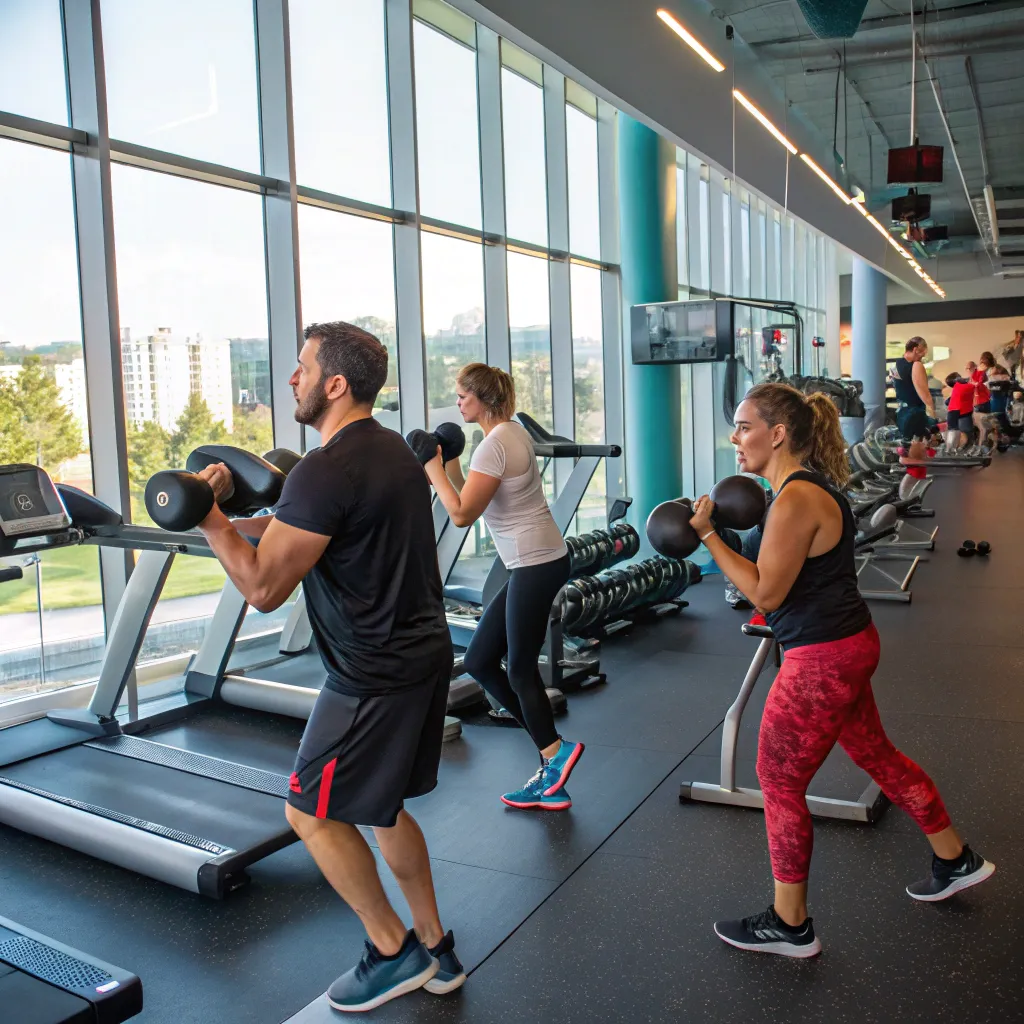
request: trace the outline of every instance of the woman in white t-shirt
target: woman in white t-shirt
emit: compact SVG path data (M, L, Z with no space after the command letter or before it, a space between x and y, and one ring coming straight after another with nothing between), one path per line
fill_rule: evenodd
M503 370L475 362L464 367L457 377L458 406L466 422L479 424L485 435L473 454L468 477L459 491L446 474L439 455L424 468L454 524L464 528L482 516L511 578L487 605L464 657L464 669L525 728L538 748L542 764L536 774L521 788L500 797L510 807L566 811L572 804L564 785L583 752L585 745L560 738L538 665L552 603L569 576L570 561L566 546L547 504L530 435L512 418L515 408L515 385L510 375Z

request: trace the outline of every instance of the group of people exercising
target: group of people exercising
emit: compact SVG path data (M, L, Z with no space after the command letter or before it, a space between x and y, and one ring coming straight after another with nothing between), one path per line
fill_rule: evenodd
M461 416L484 431L465 477L443 466L440 451L423 465L403 439L372 418L374 401L387 376L387 352L377 338L348 323L309 324L291 382L297 420L318 430L323 441L290 471L275 515L254 547L215 504L199 529L248 604L266 612L281 605L300 582L327 678L299 744L286 815L327 880L363 922L368 936L361 961L331 984L326 997L338 1011L365 1011L420 987L438 995L453 991L466 981L452 935L441 924L425 838L403 802L436 788L452 656L434 543L431 486L457 526L484 519L511 578L486 608L465 656L465 669L519 721L539 752L539 769L525 785L500 797L511 807L559 811L572 806L565 786L585 747L558 734L537 664L551 603L570 575L566 545L548 509L529 434L514 420L515 387L507 372L478 363L463 367L456 380ZM913 898L936 901L984 880L995 868L961 842L929 777L889 743L870 692L880 641L855 583L853 518L840 492L848 473L838 415L830 400L776 383L756 386L738 407L733 437L741 469L769 480L775 493L755 563L732 550L714 533L708 497L696 501L692 525L722 569L768 621L787 654L764 711L758 760L775 885L775 904L762 914L714 925L719 937L734 946L801 957L821 950L805 905L813 831L803 796L812 777L837 741L923 829L935 852L929 876L907 888ZM408 930L384 893L372 851L357 826L369 826L410 907L413 927ZM219 499L231 493L231 472L219 464L201 471Z
M944 442L947 453L963 449L975 438L983 445L995 446L1001 438L1017 438L1024 432L1024 393L1012 376L1011 370L997 362L991 351L981 352L977 362L971 360L966 365L964 373L949 373L944 382L949 392L946 399L946 428ZM895 361L889 377L898 402L897 425L906 440L932 437L938 426L934 399L928 385L928 376L923 362L929 352L925 338L916 336L907 340L903 356ZM1017 332L1014 342L1003 351L1018 354L1013 369L1019 364L1019 351L1024 338L1024 332Z

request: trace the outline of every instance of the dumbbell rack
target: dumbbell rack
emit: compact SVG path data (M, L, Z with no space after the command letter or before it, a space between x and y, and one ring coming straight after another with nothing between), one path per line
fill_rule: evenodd
M647 624L657 621L665 616L677 614L690 605L684 598L675 598L669 600L631 610L611 621L600 625L594 632L596 639L605 640L628 630L639 624Z

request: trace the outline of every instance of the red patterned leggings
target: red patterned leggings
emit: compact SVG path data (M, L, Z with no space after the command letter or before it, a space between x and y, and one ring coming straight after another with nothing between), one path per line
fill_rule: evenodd
M860 633L837 642L808 645L788 651L767 699L760 730L757 770L764 798L765 817L773 872L776 881L794 884L807 880L813 844L812 821L804 798L810 782L837 741L856 764L870 775L892 802L907 812L927 835L949 828L950 820L935 784L919 766L896 749L883 730L870 682L879 660L879 637L873 624Z

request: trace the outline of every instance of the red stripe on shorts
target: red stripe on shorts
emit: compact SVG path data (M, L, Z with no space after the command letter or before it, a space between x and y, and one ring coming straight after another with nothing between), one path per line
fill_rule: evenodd
M326 818L329 804L330 794L337 758L334 758L323 768L318 799L316 815L317 818Z

